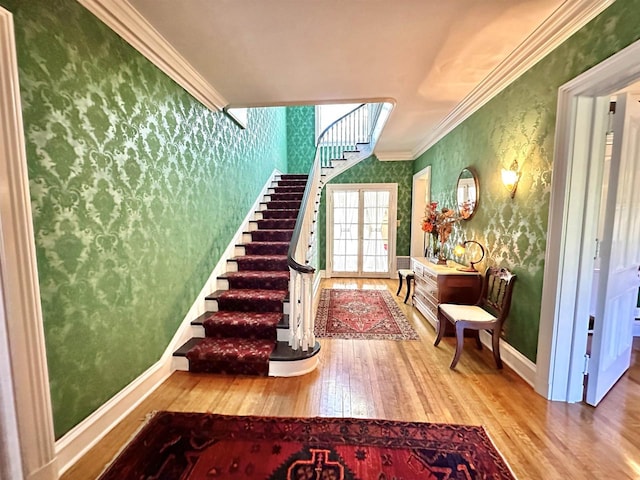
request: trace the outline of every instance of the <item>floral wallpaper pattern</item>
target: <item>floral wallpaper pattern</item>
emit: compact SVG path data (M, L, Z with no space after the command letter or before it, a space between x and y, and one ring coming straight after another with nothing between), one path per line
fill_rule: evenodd
M432 165L432 198L446 204L453 203L453 191L459 172L466 166L473 166L479 174L480 200L477 214L467 223L460 224L449 241L449 247L462 237L479 241L487 247L487 263L509 267L518 275L509 320L505 325L507 341L534 362L536 358L551 183L553 167L554 141L558 88L565 83L640 37L640 0L619 0L527 72L416 160L413 171L418 172L427 165ZM514 199L510 198L500 179L500 168L509 166L514 159L518 160L523 174Z
M248 129L242 130L222 114L210 112L73 0L0 0L14 15L42 305L56 436L61 436L157 361L274 168L287 172L285 108L250 110Z
M286 107L287 131L287 151L289 173L299 173L308 174L315 157L315 106Z

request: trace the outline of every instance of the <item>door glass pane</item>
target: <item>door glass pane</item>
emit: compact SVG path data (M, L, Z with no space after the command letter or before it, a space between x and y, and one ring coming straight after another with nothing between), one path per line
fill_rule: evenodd
M357 191L335 191L333 195L333 233L333 270L337 272L357 272L358 248L358 208L359 196Z
M388 260L389 256L388 247L388 225L389 191L365 191L363 194L363 272L374 273L383 273L388 272Z

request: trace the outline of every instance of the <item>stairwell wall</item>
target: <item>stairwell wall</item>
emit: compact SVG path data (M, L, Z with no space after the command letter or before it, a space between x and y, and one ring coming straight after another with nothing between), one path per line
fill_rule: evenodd
M480 187L479 209L471 220L457 226L449 242L449 247L462 238L477 240L487 247L487 263L511 268L519 276L514 289L511 311L505 326L505 341L535 363L539 329L546 242L552 178L558 87L640 38L640 0L618 0L602 13L505 89L422 155L415 161L414 172L418 172L428 165L432 166L432 199L440 202L441 206L453 206L456 179L463 168L471 166L478 172ZM500 179L501 168L509 166L515 158L520 164L522 175L514 200L510 198Z
M413 161L380 161L376 156L372 155L332 179L329 184L370 183L398 183L396 256L408 256L410 253L411 199L413 175ZM323 189L319 213L319 221L318 232L319 246L318 250L320 270L326 270L326 189Z
M238 129L229 119L204 107L74 0L0 0L0 4L14 15L30 185L45 336L56 438L63 435L157 361L273 170L287 172L287 129L285 108L250 110L247 130Z
M287 136L287 148L288 169L289 173L304 174L309 174L315 157L315 106L294 106L286 108Z

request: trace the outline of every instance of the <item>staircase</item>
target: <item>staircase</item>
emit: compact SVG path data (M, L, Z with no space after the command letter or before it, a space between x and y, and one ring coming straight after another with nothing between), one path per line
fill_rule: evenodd
M238 255L229 260L226 273L217 278L217 290L206 297L206 312L190 323L194 336L173 353L175 369L203 373L282 376L302 375L316 369L320 347L314 336L313 286L317 278L317 218L321 192L327 181L370 155L392 108L390 101L361 105L332 124L319 136L313 165L308 175L281 175L272 186L248 231L243 234L243 244L237 245Z
M189 362L178 363L180 369L187 369L192 372L229 374L286 376L308 368L306 364L315 365L310 359L318 353L319 345L315 344L313 348L304 352L291 349L288 342L289 330L288 320L289 270L287 254L307 179L307 175L282 175L271 188L248 232L244 234L245 243L235 248L241 254L229 260L226 273L217 279L219 289L206 297L206 312L192 322L195 335L174 353L174 357L181 357Z

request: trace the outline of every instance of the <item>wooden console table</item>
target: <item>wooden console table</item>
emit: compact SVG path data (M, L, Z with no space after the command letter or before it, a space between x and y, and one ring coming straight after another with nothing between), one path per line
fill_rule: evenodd
M412 269L414 273L414 294L413 299L414 305L437 331L438 327L438 303L472 304L476 302L481 292L482 278L478 272L465 272L455 269L461 265L454 264L450 267L431 263L426 257L412 257ZM456 335L451 325L447 324L446 335Z

